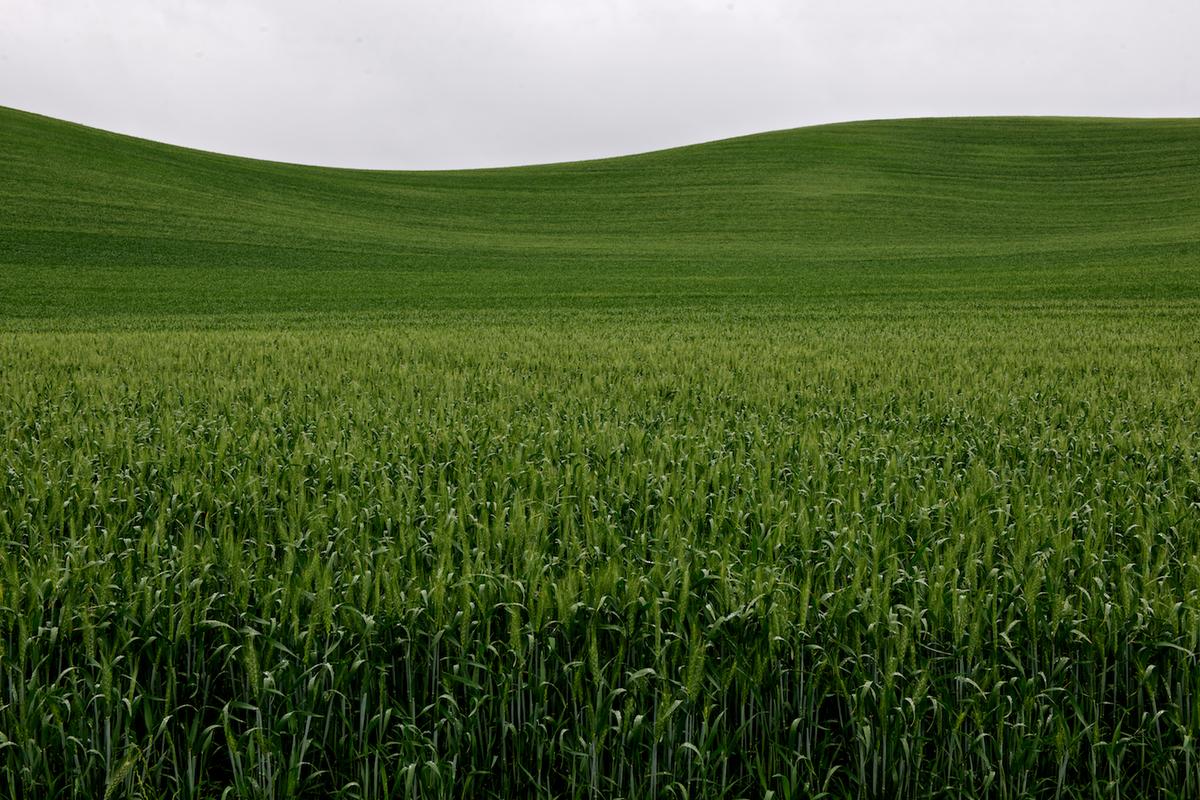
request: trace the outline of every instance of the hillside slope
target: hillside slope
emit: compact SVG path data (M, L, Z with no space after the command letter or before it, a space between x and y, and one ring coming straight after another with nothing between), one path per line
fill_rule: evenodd
M1200 120L1023 119L936 119L842 124L783 131L617 159L496 170L417 172L335 170L241 159L139 140L12 110L0 109L0 314L25 317L95 312L351 311L540 302L571 304L635 299L684 303L730 295L790 302L863 294L928 298L946 291L1001 298L1071 296L1083 290L1102 296L1195 296L1200 288Z

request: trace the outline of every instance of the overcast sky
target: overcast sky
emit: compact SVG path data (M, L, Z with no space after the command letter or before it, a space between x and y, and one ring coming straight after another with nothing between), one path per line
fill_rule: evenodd
M635 152L753 132L832 121L903 116L1010 114L1200 117L1200 0L530 0L0 0L0 104L150 138L222 152L294 162L388 168L440 168L543 162Z

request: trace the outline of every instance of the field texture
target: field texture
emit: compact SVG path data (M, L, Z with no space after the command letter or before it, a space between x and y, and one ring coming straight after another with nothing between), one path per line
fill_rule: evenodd
M254 162L178 149L0 109L0 797L295 797L1198 798L1200 785L1200 122L1018 119L876 122L794 130L616 160L464 173L353 172Z

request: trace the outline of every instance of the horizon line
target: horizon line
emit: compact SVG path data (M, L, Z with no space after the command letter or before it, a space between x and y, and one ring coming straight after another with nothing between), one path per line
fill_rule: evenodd
M1135 122L1200 122L1200 117L1154 116L1125 115L1119 116L1088 115L1014 114L989 114L938 116L908 116L855 118L764 130L617 154L584 158L481 166L420 168L352 167L329 164L262 158L186 145L111 129L15 107L0 103L0 111L19 114L121 138L222 158L301 168L366 173L421 173L425 174L479 172L574 165L634 158L721 143L791 132L843 126L911 122L988 121L1048 121Z

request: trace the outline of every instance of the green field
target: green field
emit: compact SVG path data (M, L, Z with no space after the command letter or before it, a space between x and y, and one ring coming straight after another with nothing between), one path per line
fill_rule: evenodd
M0 797L250 797L1200 798L1200 120L958 119L869 122L784 131L620 159L497 170L419 173L334 170L252 161L174 148L0 108Z

